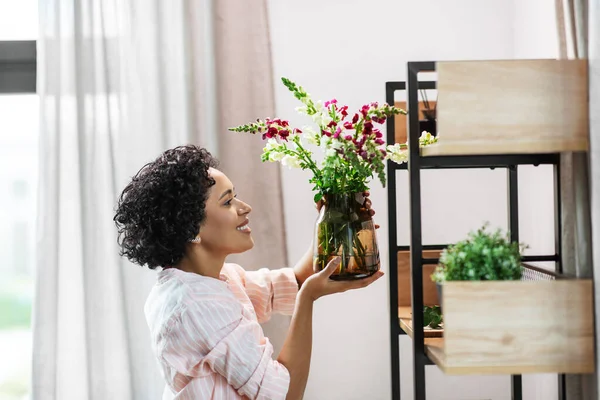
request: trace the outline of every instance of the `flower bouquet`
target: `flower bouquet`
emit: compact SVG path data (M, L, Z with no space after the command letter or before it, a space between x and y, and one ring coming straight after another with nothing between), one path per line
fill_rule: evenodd
M405 162L408 154L406 144L386 145L383 134L376 124L383 124L389 116L407 113L400 108L375 102L364 105L352 115L348 112L348 106L339 104L336 99L323 102L313 101L308 93L300 86L288 79L282 78L283 83L302 104L297 111L310 117L317 126L317 130L307 126L300 129L291 127L287 120L268 118L229 129L233 131L259 134L267 141L262 154L262 161L279 162L289 167L310 170L312 175L309 181L313 186L315 202L322 200L324 204L316 223L314 257L314 271L322 270L333 257L340 256L342 260L337 271L332 275L332 279L342 280L359 279L374 274L379 268L379 256L374 225L371 217L365 209L362 193L368 190L368 184L375 175L385 187L385 160L389 159L399 163ZM323 161L317 162L308 144L319 147L324 153ZM430 134L426 142L436 140Z

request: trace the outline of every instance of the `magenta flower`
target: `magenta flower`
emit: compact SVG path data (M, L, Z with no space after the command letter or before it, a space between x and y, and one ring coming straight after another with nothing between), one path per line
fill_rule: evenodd
M347 108L348 110L348 106L346 105L342 107L339 110L343 117L344 118L348 115Z
M352 141L353 137L352 135L347 135L343 138L345 138L345 140L350 141Z
M364 118L366 118L369 110L371 110L370 109L369 105L363 105L360 111Z
M354 114L352 121L352 124L356 124L357 123L359 119L359 115L357 114L358 113Z
M343 125L345 129L354 129L354 127L353 123L346 121Z
M289 129L283 129L279 131L279 134L282 139L286 141L290 134L290 133Z
M330 104L336 104L337 102L337 101L334 97L334 99L327 101L324 103L324 107L328 108Z
M341 133L341 129L342 128L338 127L335 132L333 136L333 138L338 139Z

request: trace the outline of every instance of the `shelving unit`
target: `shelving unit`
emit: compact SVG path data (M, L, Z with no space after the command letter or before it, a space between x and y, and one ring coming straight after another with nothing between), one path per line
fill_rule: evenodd
M587 74L583 63L553 60L529 60L525 61L449 62L408 62L408 82L386 82L386 102L395 105L395 91L407 91L409 162L403 166L388 161L389 259L392 399L400 400L400 372L399 335L408 335L413 341L414 399L425 400L425 365L436 365L447 374L482 374L493 373L512 374L512 399L522 399L521 373L546 372L559 373L559 399L565 400L564 373L585 373L594 371L592 284L590 280L569 279L561 274L561 229L559 171L560 151L587 151L587 98ZM555 254L523 257L523 262L550 261L555 262L555 274L526 264L524 283L493 282L469 283L454 282L444 287L444 338L416 327L423 327L423 306L438 300L428 272L438 261L438 253L448 245L423 245L421 218L421 169L485 168L503 168L507 170L508 225L511 241L519 242L518 165L554 165ZM437 88L438 92L437 119L440 142L421 151L418 146L419 130L419 113L410 111L419 109L418 91ZM411 243L407 246L397 245L396 173L409 173ZM474 297L485 307L498 311L487 319L469 318ZM396 119L390 118L387 123L387 142L396 143ZM437 71L437 81L419 81L418 73ZM547 336L537 348L534 342L541 335ZM530 351L517 353L525 345ZM517 321L529 318L525 325ZM407 288L411 299L407 305Z

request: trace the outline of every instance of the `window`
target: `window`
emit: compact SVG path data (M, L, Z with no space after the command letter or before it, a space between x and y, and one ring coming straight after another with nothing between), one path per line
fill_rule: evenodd
M0 255L0 327L0 400L25 400L30 392L32 340L31 317L34 294L36 201L38 164L38 99L36 93L36 40L38 32L37 0L0 0Z

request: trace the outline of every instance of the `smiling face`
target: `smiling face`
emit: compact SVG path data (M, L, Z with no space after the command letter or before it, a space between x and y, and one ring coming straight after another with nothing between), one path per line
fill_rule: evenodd
M230 180L221 171L211 168L208 173L215 180L206 203L206 218L200 229L199 236L201 240L201 245L208 251L217 256L225 257L230 254L240 253L251 249L254 245L249 224L248 214L253 210L250 206L236 197L235 190Z

